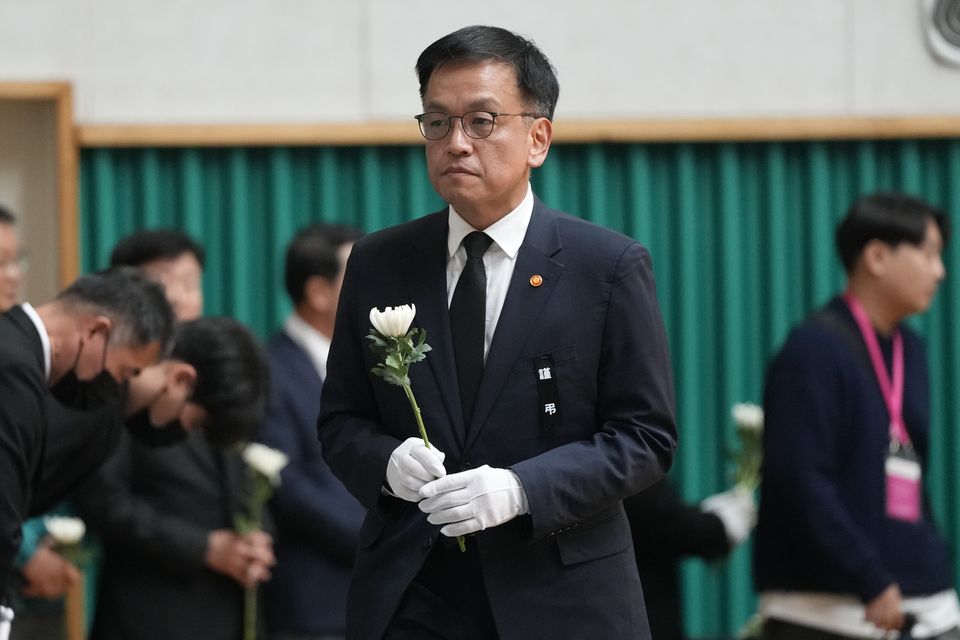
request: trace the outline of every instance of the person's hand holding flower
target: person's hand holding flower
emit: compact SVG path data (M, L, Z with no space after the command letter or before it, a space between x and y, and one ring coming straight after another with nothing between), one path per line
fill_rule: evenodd
M370 310L369 318L372 328L367 337L372 351L382 359L371 372L386 381L403 389L413 412L419 429L420 438L407 438L391 454L385 474L387 488L395 496L411 502L420 502L419 489L425 484L446 474L443 464L444 454L431 445L422 418L421 412L412 391L409 375L409 368L411 364L424 360L431 347L427 344L425 331L416 328L410 329L417 307L411 304L385 308L383 312L375 307Z
M241 567L239 577L241 582L247 585L245 593L244 624L244 640L255 640L257 627L257 612L256 585L270 576L268 568L273 562L272 541L269 535L262 531L262 517L264 505L281 482L280 473L288 463L288 457L282 452L258 443L250 443L242 450L241 454L252 475L252 489L247 507L247 513L237 515L235 519L240 538L231 542L241 545L239 556L249 560L245 566Z

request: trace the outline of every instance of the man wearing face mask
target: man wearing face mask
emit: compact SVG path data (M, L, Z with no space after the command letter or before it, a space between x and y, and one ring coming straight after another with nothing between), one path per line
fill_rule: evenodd
M239 638L242 620L243 588L267 579L273 560L272 539L264 533L241 535L234 532L234 515L242 510L249 486L241 458L231 444L248 439L262 417L265 390L243 382L264 375L262 357L229 357L243 343L226 331L204 337L196 331L215 320L196 320L203 309L199 276L203 261L202 247L178 230L140 231L120 241L112 254L110 263L134 266L163 284L181 323L172 357L146 370L131 384L130 399L136 412L126 421L136 440L124 432L116 454L75 497L81 516L104 539L105 563L92 637L129 640L164 638L216 640ZM211 370L213 362L225 365Z
M26 303L12 308L0 317L0 433L0 602L6 601L13 559L20 545L21 525L29 510L33 491L40 485L40 470L49 418L47 407L51 386L72 375L81 381L93 380L105 372L116 381L124 381L156 360L167 347L172 331L172 312L160 288L132 269L115 269L81 277L52 301L37 308ZM9 632L10 611L5 605L0 616L0 639Z

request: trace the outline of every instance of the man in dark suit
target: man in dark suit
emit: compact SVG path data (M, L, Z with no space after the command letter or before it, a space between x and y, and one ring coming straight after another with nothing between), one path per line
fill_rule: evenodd
M28 304L16 306L0 316L0 420L0 603L4 600L11 577L11 565L20 543L20 527L31 504L31 495L39 483L40 469L48 423L47 404L50 394L47 387L73 377L82 382L107 375L115 381L124 381L157 359L166 347L172 333L173 314L160 288L133 270L121 269L82 276L52 301L35 309Z
M648 252L635 241L544 206L531 192L529 173L545 161L552 137L552 117L559 88L551 65L534 44L503 29L468 26L428 46L417 62L424 113L417 117L426 140L427 174L449 208L357 241L346 271L323 394L319 430L326 460L367 509L348 602L348 637L358 640L512 638L650 638L623 499L659 480L670 466L676 444L671 371ZM403 391L370 374L377 361L366 340L369 309L415 303L415 324L426 332L433 351L409 372L432 446L415 439L416 421ZM465 535L465 553L453 539Z
M363 508L325 464L316 435L316 421L320 408L319 391L326 374L326 363L345 263L353 242L362 235L349 227L317 224L301 229L287 246L283 281L294 307L283 328L269 342L266 349L273 383L267 417L257 439L287 454L289 463L282 472L282 481L270 504L277 531L275 550L277 561L271 581L264 588L267 629L271 640L309 640L344 638L346 597L359 529L364 515Z

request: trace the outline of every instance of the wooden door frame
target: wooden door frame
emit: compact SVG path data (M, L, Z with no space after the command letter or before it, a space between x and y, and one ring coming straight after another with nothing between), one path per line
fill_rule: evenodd
M73 105L73 91L71 83L58 81L36 82L0 82L0 101L30 101L51 102L54 108L55 120L57 190L57 212L59 257L58 274L61 287L71 283L79 274L78 227L78 166L79 148L75 128Z

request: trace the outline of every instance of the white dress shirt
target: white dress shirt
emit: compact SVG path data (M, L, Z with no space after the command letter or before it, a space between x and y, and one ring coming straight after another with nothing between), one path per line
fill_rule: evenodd
M20 305L22 309L35 325L42 344L44 363L45 380L49 381L51 373L51 367L52 355L51 344L48 333L42 320L32 305L25 302Z
M294 312L286 320L284 326L284 332L299 346L307 353L321 380L325 380L326 374L327 362L331 341Z
M521 203L512 211L492 225L482 231L494 241L482 258L487 278L484 345L484 358L488 353L514 270L519 249L522 243L532 216L534 201L532 189L528 183L527 193ZM452 300L455 288L466 262L466 251L462 244L463 237L477 230L470 226L450 205L448 216L448 260L446 269L448 308Z

